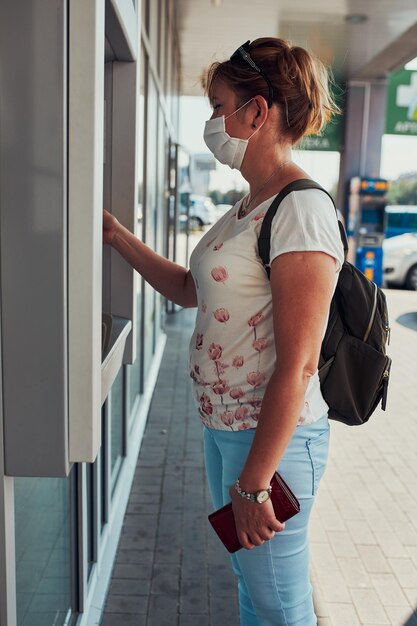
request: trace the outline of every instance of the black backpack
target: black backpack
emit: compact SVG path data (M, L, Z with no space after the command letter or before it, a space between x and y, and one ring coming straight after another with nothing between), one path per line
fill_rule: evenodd
M340 233L345 252L345 260L341 270L331 304L326 332L322 343L319 364L319 375L322 394L329 407L329 418L337 420L349 425L358 425L367 421L381 401L385 411L391 362L385 351L390 331L386 301L383 291L354 266L346 260L348 245L346 233L343 224L338 220ZM311 189L319 189L331 197L321 186L309 179L300 179L289 184L276 196L264 217L258 241L259 254L269 278L270 272L270 246L271 224L281 202L292 191Z

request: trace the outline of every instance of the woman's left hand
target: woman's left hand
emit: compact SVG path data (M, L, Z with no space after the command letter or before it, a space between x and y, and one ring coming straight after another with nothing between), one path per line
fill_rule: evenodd
M232 504L239 541L244 548L249 549L260 545L274 537L275 533L284 530L285 524L276 519L272 503L270 499L261 504L253 502L241 497L232 485L229 491L232 500Z

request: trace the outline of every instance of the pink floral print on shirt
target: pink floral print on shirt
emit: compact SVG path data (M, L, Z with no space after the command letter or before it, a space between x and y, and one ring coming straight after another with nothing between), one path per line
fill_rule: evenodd
M196 342L195 346L196 350L201 350L203 346L203 334L201 333L197 333L196 336Z
M248 322L249 326L254 327L255 327L261 322L264 320L264 316L262 312L258 312L249 319Z
M215 361L216 371L219 378L220 378L220 376L224 374L226 370L229 366L228 364L220 362L221 361Z
M248 416L249 410L246 406L239 406L235 411L235 419L239 421L242 420L243 420Z
M222 354L222 348L219 344L211 343L207 351L210 359L215 361L221 358Z
M229 394L233 399L237 400L241 398L245 395L245 393L240 387L230 388Z
M219 379L219 380L211 385L211 388L213 392L217 395L221 395L222 396L229 391L229 386L226 380Z
M230 319L230 315L228 310L224 308L218 308L218 309L212 313L217 321L221 323L225 323Z
M268 344L268 338L266 337L262 337L264 338L255 339L252 343L253 348L258 352L260 352L266 348Z
M200 396L200 408L203 414L210 415L212 415L213 411L213 407L210 399L208 395L204 393Z
M265 214L265 212L261 212L253 217L251 221L258 221L264 218Z
M247 382L252 386L255 388L260 387L266 380L266 375L258 371L254 371L247 374Z
M233 427L232 426L234 422L234 415L233 411L226 410L220 414L220 418L225 425L231 427Z
M221 266L217 267L216 267L211 270L211 275L213 279L217 282L221 282L224 284L227 279L229 278L228 274L227 269Z
M244 363L244 357L240 355L238 355L234 357L232 363L233 367L238 368L242 367Z

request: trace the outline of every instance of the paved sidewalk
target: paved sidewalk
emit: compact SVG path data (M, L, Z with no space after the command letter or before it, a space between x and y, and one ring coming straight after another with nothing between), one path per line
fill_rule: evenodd
M369 425L351 429L332 421L330 463L318 495L311 525L312 571L316 605L320 626L417 626L417 490L417 314L416 293L393 290L387 292L393 330L389 351L394 361L388 400L388 410L374 415ZM193 311L183 311L167 318L168 339L138 463L101 626L239 626L234 579L229 569L228 556L208 526L206 515L211 509L205 484L202 460L201 427L196 416L186 369L188 345L194 315Z
M366 626L370 625L417 626L417 339L417 293L397 290L386 290L392 328L390 345L388 351L393 360L388 399L387 411L375 413L367 425L349 428L337 423L331 423L330 461L318 495L311 525L311 546L316 605L320 626Z
M206 516L212 509L207 491L203 469L202 430L193 399L187 371L189 339L192 331L195 313L191 310L184 310L167 318L168 338L138 462L118 550L117 560L114 569L101 626L231 626L238 626L239 622L234 577L230 570L229 559L226 552L209 527Z

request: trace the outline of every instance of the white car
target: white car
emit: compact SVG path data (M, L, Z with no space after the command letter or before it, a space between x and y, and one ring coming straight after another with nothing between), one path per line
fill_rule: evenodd
M191 195L189 203L189 225L191 229L213 224L217 219L217 213L215 205L209 197L196 195ZM180 212L186 220L186 207L181 204Z
M407 233L384 240L383 245L383 272L384 280L387 286L399 286L413 290L417 290L417 233Z

